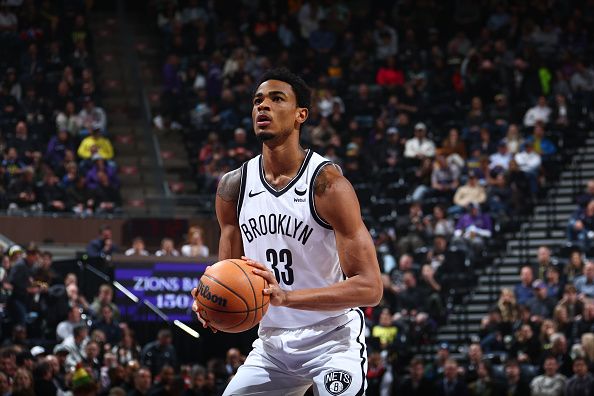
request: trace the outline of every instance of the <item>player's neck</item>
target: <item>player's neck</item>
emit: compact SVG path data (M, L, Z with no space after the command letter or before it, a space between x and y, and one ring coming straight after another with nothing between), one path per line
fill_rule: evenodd
M293 144L286 144L273 146L264 144L262 150L263 166L265 174L273 179L280 176L286 176L293 177L298 171L302 164L306 154L306 152L297 142Z

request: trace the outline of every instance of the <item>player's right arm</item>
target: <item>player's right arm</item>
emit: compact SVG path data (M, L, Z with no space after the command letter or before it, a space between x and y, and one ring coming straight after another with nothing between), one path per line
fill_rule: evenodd
M215 209L221 232L219 244L219 260L237 258L243 256L243 248L238 220L237 213L237 203L239 199L241 179L241 167L224 175L220 181L217 190L215 205ZM197 317L204 327L210 327L208 323L200 317L195 299L198 288L194 288L191 292L194 302L192 306L193 311L196 312ZM216 332L216 329L210 328Z
M218 185L215 204L215 208L217 217L221 231L219 246L219 260L237 258L243 256L243 248L237 213L237 204L239 199L241 179L241 167L224 175Z

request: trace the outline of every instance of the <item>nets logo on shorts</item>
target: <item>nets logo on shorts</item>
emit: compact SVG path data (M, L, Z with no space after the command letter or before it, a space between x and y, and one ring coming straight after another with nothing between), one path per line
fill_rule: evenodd
M330 394L335 395L339 395L348 389L352 381L352 377L349 373L339 370L335 370L337 371L332 371L326 374L324 378L325 387Z

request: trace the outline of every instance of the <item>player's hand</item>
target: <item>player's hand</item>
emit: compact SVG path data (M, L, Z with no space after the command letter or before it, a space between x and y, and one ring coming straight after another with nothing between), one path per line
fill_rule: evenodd
M268 282L268 288L263 289L263 293L270 296L270 304L274 306L281 306L286 305L287 297L287 291L281 289L273 273L267 268L264 265L244 256L240 257L247 262L247 264L254 267L253 273L262 277Z
M198 291L197 287L191 290L191 294L193 298L192 310L196 313L197 318L202 324L204 329L205 328L210 328L215 334L218 330L210 325L208 321L207 321L201 317L198 311L198 306L196 300L196 295Z

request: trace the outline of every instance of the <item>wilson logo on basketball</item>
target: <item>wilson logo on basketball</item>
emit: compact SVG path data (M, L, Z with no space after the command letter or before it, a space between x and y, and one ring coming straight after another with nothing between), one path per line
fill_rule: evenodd
M211 293L210 290L209 286L207 286L200 282L198 285L198 292L200 296L210 301L223 307L226 307L227 303L227 300L216 294Z

